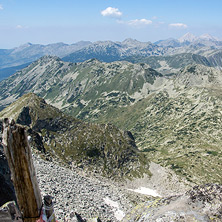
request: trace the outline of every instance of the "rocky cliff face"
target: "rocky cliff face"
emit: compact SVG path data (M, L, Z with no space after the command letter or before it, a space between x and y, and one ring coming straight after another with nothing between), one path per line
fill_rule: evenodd
M11 175L10 171L4 151L2 144L1 142L0 145L0 206L9 201L16 200L13 184L11 180ZM0 131L2 131L2 123L0 120ZM2 143L2 134L0 134L0 140Z
M11 179L10 169L9 169L7 161L3 151L3 149L4 148L0 147L0 198L0 206L1 206L5 203L9 201L16 200L14 189Z

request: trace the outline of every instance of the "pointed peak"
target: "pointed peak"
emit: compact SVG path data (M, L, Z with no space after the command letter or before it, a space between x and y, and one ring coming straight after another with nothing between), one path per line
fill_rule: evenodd
M25 46L29 46L34 45L32 43L28 42L22 45Z
M200 39L209 40L216 41L217 39L211 35L207 33L205 34L204 34L199 37Z
M178 39L179 41L179 42L183 43L184 42L192 42L196 40L198 38L196 36L191 33L187 32L189 33L187 33Z
M33 45L32 43L28 42L26 43L14 48L15 51L19 51L24 49L27 48L28 48Z
M24 48L32 46L33 44L29 42L26 43L21 45L20 44L19 48Z
M35 106L39 106L40 102L42 104L46 104L45 100L37 96L37 95L33 93L29 93L24 95L11 104L0 112L0 117L3 118L11 118L16 120L24 108L25 107Z
M138 43L139 41L135 39L129 38L125 39L122 43L126 43L124 44L129 43Z
M60 61L62 60L58 57L56 56L47 55L43 56L36 61L46 62L46 63L54 60L55 61Z

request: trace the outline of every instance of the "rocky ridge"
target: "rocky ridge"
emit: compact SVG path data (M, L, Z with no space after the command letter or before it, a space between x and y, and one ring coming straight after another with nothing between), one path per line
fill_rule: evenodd
M207 57L196 54L190 53L182 53L174 55L162 56L148 56L150 57L134 56L125 58L124 60L134 63L145 63L149 65L152 68L161 73L166 75L166 74L170 76L179 72L181 68L183 68L189 65L199 64L202 65L209 67L221 67L221 63L220 58L217 54L221 54L218 52L214 54Z
M186 188L179 191L178 188L174 189L174 193L166 193L169 191L165 184L159 183L160 181L156 180L156 188L162 189L165 195L161 197L154 197L135 193L131 190L129 185L115 183L100 177L93 177L78 168L74 167L70 170L60 165L55 161L46 161L39 157L37 152L34 150L33 158L40 188L43 196L49 194L53 196L55 213L58 220L63 220L69 222L76 222L75 212L78 212L82 217L88 221L93 221L92 218L100 218L101 221L130 221L170 221L205 221L203 222L213 221L217 222L221 221L222 213L221 215L222 186L215 184L208 184L200 186L196 186L185 192ZM159 178L163 176L163 171L155 164L150 171L156 170L154 177ZM164 182L172 185L179 186L178 181L174 181L169 178ZM142 185L142 183L137 181L135 185ZM145 185L149 186L146 180Z
M22 97L5 109L0 114L0 118L12 118L18 123L26 127L28 133L32 138L32 145L38 150L47 155L45 158L58 158L64 163L69 166L75 165L86 170L92 171L101 175L114 178L133 177L142 176L144 172L149 174L148 165L144 158L144 154L140 153L136 146L132 134L128 131L123 131L110 124L104 124L102 125L83 122L70 116L66 115L54 107L49 105L42 99L35 95L30 93Z
M144 186L157 191L162 196L174 195L179 193L183 193L190 188L191 184L185 186L183 182L179 182L179 178L174 174L172 170L166 170L156 164L152 163L149 169L152 173L152 177L146 177L138 179L134 179L127 182L114 181L100 176L85 172L77 167L73 166L72 169L68 169L60 165L61 163L54 160L52 161L47 161L40 158L36 152L34 152L33 157L36 171L40 188L43 196L49 194L54 197L55 211L58 219L65 219L70 222L75 222L74 212L80 213L82 217L90 221L90 218L98 217L103 221L121 221L126 214L134 209L137 205L147 201L153 201L157 198L150 195L146 195L134 192L135 189Z

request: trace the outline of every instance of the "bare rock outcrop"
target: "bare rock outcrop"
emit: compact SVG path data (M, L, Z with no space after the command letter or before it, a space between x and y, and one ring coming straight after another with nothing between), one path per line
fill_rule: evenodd
M191 190L182 195L168 197L166 198L159 198L154 201L150 201L143 203L135 208L129 213L126 216L123 220L123 222L141 222L156 221L160 222L173 221L187 222L188 221L192 222L197 221L202 221L204 222L213 221L217 222L222 221L222 185L212 184L205 184L207 185L197 186L193 187Z

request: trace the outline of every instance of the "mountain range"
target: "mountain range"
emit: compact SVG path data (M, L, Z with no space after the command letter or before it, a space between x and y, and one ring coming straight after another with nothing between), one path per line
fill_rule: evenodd
M81 41L70 45L62 43L58 43L45 45L28 43L12 49L1 49L0 52L0 68L6 68L8 67L21 65L27 63L32 62L44 55L56 55L62 57L87 46L88 45L92 43L90 42Z
M74 62L81 62L95 58L101 61L107 62L111 62L119 60L128 60L129 57L169 56L185 53L191 53L201 55L199 56L211 57L215 55L221 54L222 41L207 34L197 37L189 33L188 33L178 39L173 39L161 40L155 43L147 42L140 42L134 39L127 39L121 42L103 41L92 42L84 41L79 42L70 45L62 43L58 43L45 45L27 43L18 47L11 49L0 49L0 80L6 78L27 65L45 55L57 56L61 58L65 61ZM221 66L221 58L220 61L214 64Z
M218 47L216 46L221 46L221 42L218 38L214 37L209 34L204 34L198 37L194 35L191 33L187 33L178 39L169 38L169 39L157 41L155 44L165 46L170 46L170 45L174 47L190 45L194 45L199 46L197 45L213 46Z
M0 118L12 118L26 129L33 152L46 165L60 169L57 164L70 168L77 175L85 175L91 179L98 179L100 186L104 186L100 181L111 183L110 187L131 185L129 189L144 185L168 195L168 197L152 198L142 197L144 203L133 208L131 204L123 209L131 208L122 221L173 220L201 220L206 221L210 218L215 221L221 221L221 186L222 180L221 169L222 153L221 148L222 142L222 68L222 42L207 34L197 37L189 33L177 40L170 39L153 43L148 42L144 43L131 39L120 42L81 42L73 45L55 44L46 46L27 44L14 50L14 58L8 50L8 58L3 50L0 56L9 62L1 72L7 78L0 81ZM76 192L68 193L74 186L68 188L61 200L54 186L50 191L56 196L56 200L60 203L62 211L69 205L73 207L73 193L78 193L78 199L82 194L84 203L77 204L84 214L91 215L87 206L100 206L99 212L103 215L111 214L104 211L103 203L105 199L101 196L108 194L101 193L95 205L94 198L85 199L88 187L86 182ZM7 164L1 144L0 147L0 169L1 193L4 202L15 198ZM119 203L123 200L138 203L141 197L130 194L125 198L118 190L117 194ZM183 192L194 184L198 185L186 193L173 196L168 194ZM45 178L41 178L44 191L45 185ZM97 186L89 189L98 193ZM48 180L54 183L54 175ZM66 177L65 185L71 181ZM60 180L58 190L63 186Z
M222 155L220 147L222 139L221 123L222 119L221 112L222 99L221 95L222 73L220 69L196 63L188 64L170 75L160 73L145 63L132 63L124 61L118 61L110 63L101 62L95 59L88 60L81 63L64 62L57 57L45 56L0 83L1 108L5 107L28 92L33 92L45 99L47 103L55 106L68 114L83 120L104 124L109 122L126 131L131 131L135 138L138 148L144 152L148 161L150 160L172 169L180 176L191 182L198 184L222 181L220 164Z

